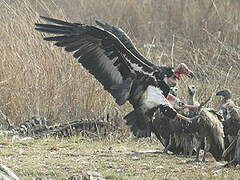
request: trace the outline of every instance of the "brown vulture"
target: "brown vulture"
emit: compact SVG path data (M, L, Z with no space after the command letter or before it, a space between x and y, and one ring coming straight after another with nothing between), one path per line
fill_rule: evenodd
M176 67L158 66L152 63L144 57L136 48L125 32L121 29L113 26L106 23L96 22L100 27L98 27L82 24L63 21L46 17L40 17L44 20L52 24L42 24L36 23L36 28L35 29L41 32L53 34L57 36L44 37L44 40L55 42L55 45L59 47L64 47L67 52L73 52L73 56L77 59L79 63L91 73L115 99L117 104L121 105L128 101L133 105L134 110L124 117L131 129L134 135L138 137L146 137L150 136L152 129L152 117L156 109L158 108L167 116L171 118L178 116L184 120L190 120L178 114L177 113L166 98L171 87L176 85L176 81L184 74L193 77L193 74L183 62Z
M155 123L154 126L154 130L157 137L161 141L165 148L165 152L168 150L172 151L175 154L181 154L189 156L191 156L193 152L193 133L188 130L188 128L192 126L187 123L183 121L180 121L176 118L172 118L172 119L165 116L159 111L157 111L155 115L155 117L153 121ZM178 101L174 101L173 107L183 114L185 113L186 115L186 112L182 112L182 108L188 108L191 113L190 112L190 117L195 117L198 113L199 103L195 101L195 94L196 90L195 86L189 86L188 89L188 103L187 105L181 102L183 104L177 104ZM170 93L176 96L177 96L176 89L172 88Z
M190 123L189 131L193 132L195 137L198 141L197 151L197 155L196 159L199 160L199 152L203 145L204 152L203 159L201 160L205 161L205 156L206 152L210 152L217 161L220 161L222 157L222 154L225 149L224 144L224 137L223 126L220 120L219 121L219 117L213 109L209 108L202 108L199 112L198 118L195 119L191 125Z
M192 151L190 144L192 140L192 136L191 135L188 131L188 126L189 126L188 122L184 121L179 121L177 117L173 118L170 118L164 115L161 111L157 110L154 116L153 121L153 131L164 147L165 147L164 152L170 151L176 154L191 155ZM178 111L178 113L184 114L183 108L186 108L195 109L199 106L191 106L187 105L181 101L177 98L178 94L177 91L179 90L175 87L174 87L170 89L170 94L169 96L173 95L175 96L175 100L170 102L174 108ZM167 98L170 99L172 98Z
M189 112L189 116L191 117L195 117L192 122L189 126L188 130L190 134L194 136L194 140L196 140L196 160L199 161L199 153L201 148L204 149L203 161L205 161L205 156L206 152L210 152L217 161L221 160L222 154L224 150L224 136L223 127L218 115L213 109L209 108L200 108L196 109L190 109ZM193 85L192 85L188 87L188 101L189 105L193 105L202 107L203 105L207 103L210 99L209 99L205 102L200 104L200 103L195 100L195 95L197 90L195 86Z
M217 92L216 95L218 96L222 96L222 98L219 104L218 108L221 113L222 114L224 119L223 124L225 136L225 144L226 150L223 154L223 158L229 162L226 166L232 165L236 165L240 163L240 135L240 107L237 106L232 99L232 96L231 91L226 89L227 90L222 90Z
M224 131L226 135L235 136L237 135L238 131L240 128L240 107L239 107L235 104L231 98L232 96L230 91L228 90L221 90L216 93L217 96L221 96L223 97L220 102L218 108L223 116L224 120L223 122L224 130Z

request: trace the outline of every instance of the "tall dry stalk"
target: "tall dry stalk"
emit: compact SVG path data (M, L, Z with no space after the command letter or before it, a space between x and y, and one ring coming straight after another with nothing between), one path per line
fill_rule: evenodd
M188 0L115 0L111 1L107 0L73 0L69 1L61 0L44 1L30 0L15 1L11 0L1 0L0 5L0 42L1 59L0 74L0 110L13 122L17 123L30 118L32 116L37 115L58 121L97 117L109 106L116 105L110 95L103 90L102 86L77 63L71 55L42 40L43 35L34 30L34 23L39 21L39 14L83 23L94 24L94 19L100 19L121 27L129 34L138 47L146 56L157 64L164 64L169 65L184 62L197 74L198 81L190 81L184 78L180 83L182 98L186 95L186 85L195 84L199 89L199 100L203 99L214 93L218 89L231 88L239 104L240 74L240 38L239 25L240 21L239 12L240 2L236 0L229 1L211 0L198 0L194 1ZM122 112L129 110L130 105L122 106ZM214 99L211 105L215 105L218 100Z

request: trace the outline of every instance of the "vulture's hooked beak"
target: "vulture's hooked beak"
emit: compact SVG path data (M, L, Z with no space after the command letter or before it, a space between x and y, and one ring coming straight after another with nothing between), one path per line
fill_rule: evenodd
M218 91L216 94L216 96L224 96L225 95L225 91L221 90L222 91Z
M177 80L178 78L178 81L181 77L181 75L186 75L190 78L194 78L195 76L193 72L188 68L186 64L182 63L181 63L175 68L174 69L174 73Z
M226 99L230 99L232 96L232 94L230 90L226 89L225 90L221 90L216 93L216 96L221 96L225 98Z

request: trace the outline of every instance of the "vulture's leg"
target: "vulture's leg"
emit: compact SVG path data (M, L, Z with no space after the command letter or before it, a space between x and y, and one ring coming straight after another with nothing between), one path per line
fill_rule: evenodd
M196 152L197 150L196 154L196 158L195 161L200 161L199 158L200 150L200 146L198 146Z
M204 151L202 159L202 162L205 162L206 150L207 152L206 148L207 150L207 144L206 140L207 141L205 136L204 141Z
M235 166L239 164L240 164L240 131L239 129L238 135L235 139L235 143L236 143L234 156L233 160L227 163L224 167ZM232 142L230 146L233 144Z
M209 140L206 136L204 139L204 152L202 160L202 162L206 162L206 153L210 151L211 142L210 139Z
M169 143L168 144L165 148L163 152L166 153L167 153L172 144L172 134L170 134L169 139Z
M206 154L206 151L204 150L202 161L202 162L206 162L205 158Z
M199 162L200 161L199 157L200 155L200 151L202 143L202 139L201 138L196 136L197 143L195 144L197 144L196 147L196 157L195 161Z
M189 157L192 157L194 147L193 146L193 138L189 135L188 134L188 139L190 143L189 142L188 149Z
M185 151L184 149L185 152L184 153L186 157L191 157L192 156L193 146L192 138L189 134L185 133L184 134L184 145Z
M189 143L188 145L187 142L186 136L182 135L183 147L183 153L184 157L187 157L188 155L188 147Z
M237 164L239 164L240 166L240 135L239 135L237 140L235 152L234 157L235 161L236 159ZM240 134L240 129L239 132L238 134Z

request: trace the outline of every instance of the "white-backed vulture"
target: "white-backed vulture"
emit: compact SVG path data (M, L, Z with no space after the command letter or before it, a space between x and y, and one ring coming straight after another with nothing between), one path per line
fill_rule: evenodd
M216 93L217 96L221 96L222 98L220 101L218 108L224 119L223 124L225 136L225 146L226 150L223 154L223 158L229 162L226 166L239 164L240 154L239 136L240 130L240 107L236 105L232 99L232 94L230 90L224 89L226 90L221 90Z
M224 150L224 139L223 127L220 120L218 115L213 109L209 108L203 108L199 109L190 109L189 112L189 116L192 117L192 116L196 117L189 126L189 130L191 135L194 135L194 139L195 138L197 143L195 144L197 153L196 158L199 162L199 153L201 148L205 149L204 150L203 161L205 161L205 156L206 152L210 152L217 161L221 160L222 154ZM200 105L201 107L200 103L195 100L196 87L192 85L188 87L188 103L191 105Z

